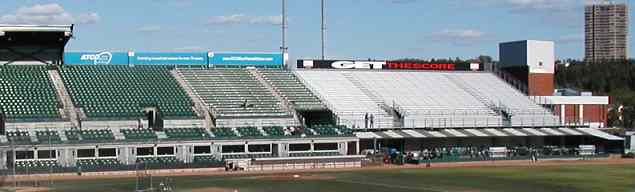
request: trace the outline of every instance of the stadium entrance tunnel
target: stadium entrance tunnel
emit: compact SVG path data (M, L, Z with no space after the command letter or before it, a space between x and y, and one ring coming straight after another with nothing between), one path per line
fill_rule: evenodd
M160 108L156 105L147 105L143 107L143 109L144 117L147 119L148 123L148 127L156 131L161 131L163 128L163 119Z
M315 110L313 111L308 110L304 111L298 111L298 113L302 121L306 126L311 127L321 125L335 125L336 123L334 116L332 112L328 110Z

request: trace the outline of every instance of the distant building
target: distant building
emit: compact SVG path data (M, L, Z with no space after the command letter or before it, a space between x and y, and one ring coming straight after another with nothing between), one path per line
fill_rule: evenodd
M528 95L533 96L549 96L553 94L554 86L554 73L555 53L554 42L550 41L527 40L506 42L499 44L499 57L500 61L497 67L511 75L516 79L526 85Z
M626 3L614 3L611 1L603 1L601 2L585 6L585 60L590 61L619 59L617 60L627 59L628 45L628 7Z

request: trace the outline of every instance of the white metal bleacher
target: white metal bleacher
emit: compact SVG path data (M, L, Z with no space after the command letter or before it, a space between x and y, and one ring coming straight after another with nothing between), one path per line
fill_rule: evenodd
M365 114L368 113L374 115L374 127L379 128L391 128L393 124L393 119L392 115L382 109L377 102L373 101L369 96L365 94L357 87L348 80L345 77L341 71L303 70L297 72L300 78L316 91L325 99L331 109L340 119L340 123L352 127L365 127Z
M384 103L394 108L404 116L403 127L498 127L503 126L503 118L496 110L494 104L512 113L511 124L515 126L528 125L536 126L557 124L557 118L549 113L546 109L534 103L527 97L491 73L471 72L388 71L347 71L325 70L300 70L296 72L311 88L325 99L329 106L339 117L355 123L358 127L364 123L363 115L358 115L367 112L373 112L378 114L387 121L392 121L392 116L380 108L380 103ZM369 90L375 96L380 97L383 101L374 100L361 89ZM351 80L359 82L363 86L352 84ZM350 113L356 115L344 115Z
M529 125L558 125L558 118L546 109L543 107L535 103L528 97L497 77L491 73L463 73L458 76L464 83L478 91L483 95L490 99L494 103L499 104L508 110L512 115L512 125L516 126Z
M376 94L390 104L395 103L399 107L404 116L404 127L464 127L487 126L500 126L501 118L496 113L456 84L446 78L445 74L458 74L456 73L430 72L419 72L411 71L395 72L383 71L379 72L375 71L361 71L352 73L366 88L370 89Z

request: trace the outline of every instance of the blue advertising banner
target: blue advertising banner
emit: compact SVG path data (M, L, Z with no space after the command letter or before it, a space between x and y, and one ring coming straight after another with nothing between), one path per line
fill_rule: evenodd
M64 63L74 65L128 65L128 52L115 52L103 51L101 52L64 52Z
M207 53L203 52L183 53L169 53L155 52L149 53L139 52L135 52L133 56L130 57L130 63L137 65L208 65L208 60Z
M231 65L254 66L276 66L283 65L284 59L283 55L280 53L213 53L210 57L210 64L215 65Z

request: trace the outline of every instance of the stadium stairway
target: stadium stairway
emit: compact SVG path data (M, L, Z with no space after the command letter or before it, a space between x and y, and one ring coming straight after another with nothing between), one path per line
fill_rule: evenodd
M193 90L189 85L184 79L182 75L183 74L176 70L171 70L170 73L176 80L178 83L186 93L192 100L195 106L195 112L200 116L204 117L205 121L205 128L208 129L214 126L212 122L211 112L207 106Z
M498 114L501 114L501 109L506 108L503 106L497 106L503 104L497 104L489 99L478 91L476 90L472 87L468 85L461 79L453 75L446 75L448 74L444 75L444 76L456 85L475 98L486 106L490 109Z
M60 98L61 102L63 106L63 110L62 117L65 118L69 118L72 126L79 127L78 114L75 108L71 98L63 82L59 71L55 70L48 70L48 74L56 90L57 97Z
M164 131L157 131L159 132L155 132L155 133L157 137L157 139L167 139L168 137Z
M257 69L248 69L249 73L261 84L280 102L281 109L285 110L286 111L290 111L294 119L295 120L299 123L300 121L295 110L292 110L289 106L288 100L284 99L273 87L273 86L266 81L261 73L258 72Z
M388 114L393 116L393 121L391 126L389 121L383 124L385 125L378 125L381 127L400 127L404 126L396 122L402 122L400 121L396 121L394 120L402 118L400 117L394 112L396 110L389 106L381 97L380 97L371 90L370 90L360 83L360 81L350 73L342 73L343 76L347 79L356 87L366 95L373 101L377 103L380 107L383 110ZM382 123L377 123L380 124Z

